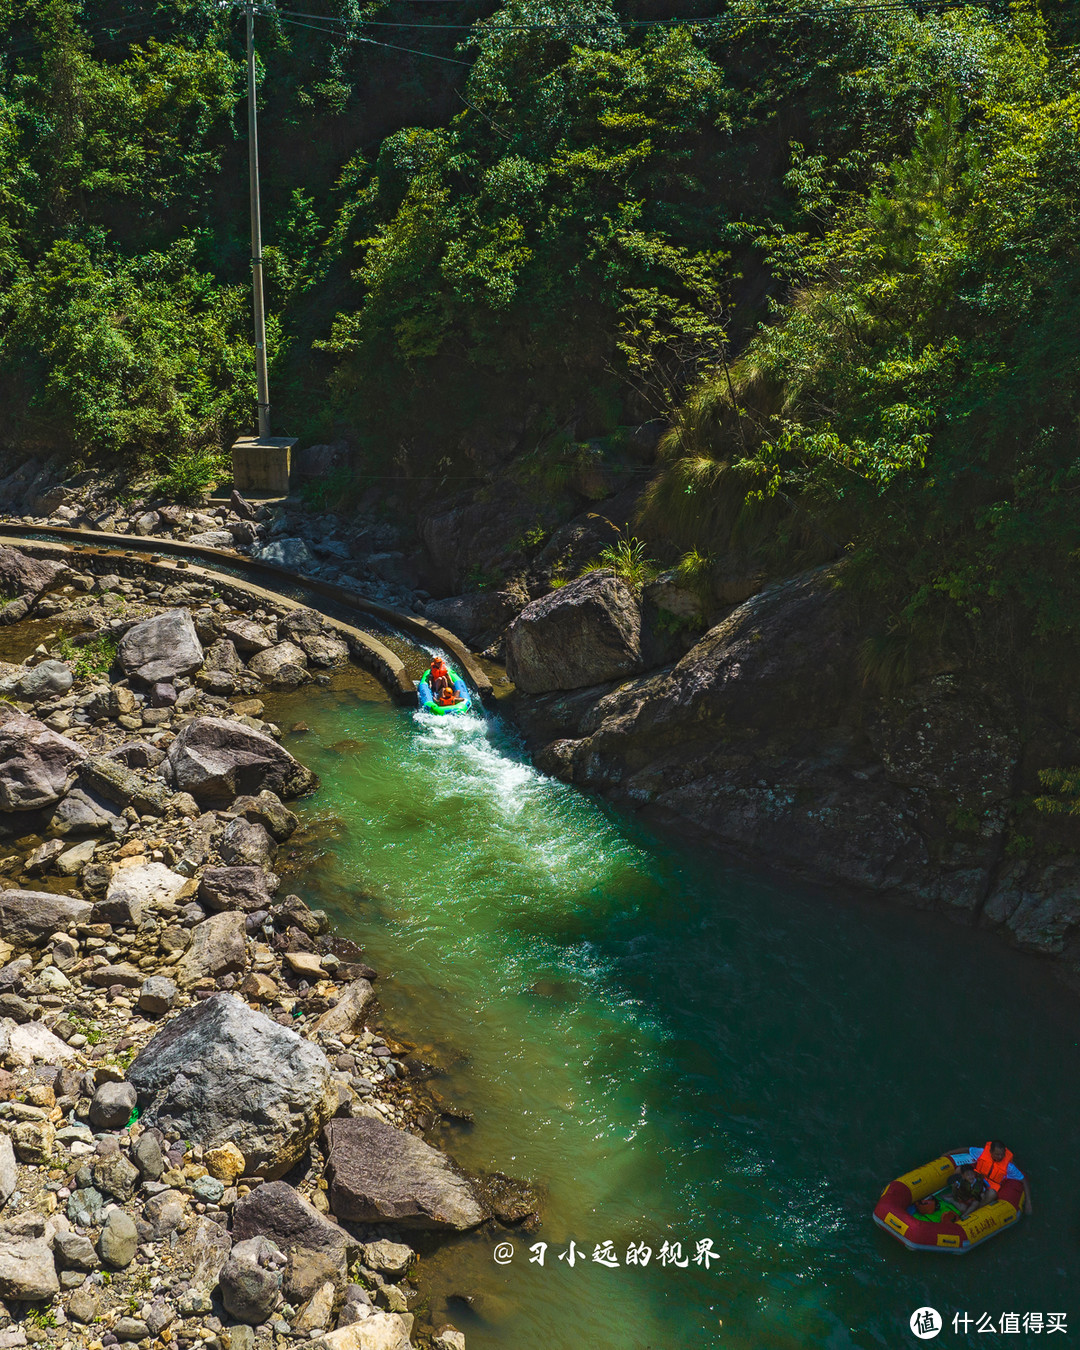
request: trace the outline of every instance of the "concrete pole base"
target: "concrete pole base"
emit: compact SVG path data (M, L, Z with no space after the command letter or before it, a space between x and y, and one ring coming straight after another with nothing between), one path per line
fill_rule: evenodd
M297 438L282 438L249 436L237 439L232 446L234 486L240 493L249 492L267 495L288 496L292 451L297 443Z

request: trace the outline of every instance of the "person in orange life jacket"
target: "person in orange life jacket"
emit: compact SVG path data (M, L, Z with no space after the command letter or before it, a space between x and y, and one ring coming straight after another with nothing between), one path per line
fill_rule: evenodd
M985 1184L981 1195L963 1213L969 1213L998 1199L1000 1187L1007 1178L1022 1181L1027 1211L1032 1212L1030 1187L1026 1178L1013 1162L1013 1154L1001 1140L988 1141L980 1151L972 1147L966 1160Z
M437 658L431 663L429 682L436 702L443 704L457 702L458 698L445 663L441 658Z

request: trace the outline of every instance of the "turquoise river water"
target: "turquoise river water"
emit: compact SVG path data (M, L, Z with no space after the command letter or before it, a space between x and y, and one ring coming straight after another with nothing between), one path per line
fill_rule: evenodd
M338 929L367 947L389 1028L422 1042L448 1067L435 1086L476 1120L439 1137L464 1166L530 1178L545 1194L540 1231L466 1236L449 1242L422 1263L434 1324L450 1319L466 1333L470 1350L770 1350L915 1346L908 1318L922 1304L944 1314L940 1345L1031 1344L1036 1333L1001 1332L1001 1314L1066 1313L1066 1336L1077 1336L1079 1176L1067 1164L1080 1102L1076 1000L1039 964L991 937L928 915L763 878L645 829L605 805L537 773L498 718L434 718L393 707L375 684L354 675L322 693L291 696L273 710L281 722L303 718L311 733L285 737L290 749L322 775L322 790L301 807L320 843L288 885L330 910ZM1001 1134L1033 1181L1034 1215L965 1257L910 1254L872 1225L871 1209L887 1180L947 1150L984 1140ZM681 1242L684 1265L659 1261L663 1243ZM629 1246L652 1248L650 1264L626 1263ZM710 1240L718 1260L694 1264L700 1240ZM497 1242L511 1243L509 1265L495 1262ZM607 1241L618 1266L592 1260ZM973 1319L966 1335L951 1324L957 1312ZM983 1313L1000 1329L975 1331ZM548 1243L542 1266L529 1248Z

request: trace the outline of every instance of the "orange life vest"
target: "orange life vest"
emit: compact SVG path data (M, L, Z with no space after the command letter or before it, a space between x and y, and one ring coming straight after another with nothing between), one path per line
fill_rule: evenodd
M991 1141L987 1141L980 1156L974 1165L976 1172L985 1177L988 1182L995 1190L999 1189L1006 1177L1008 1167L1015 1156L1011 1150L1006 1149L1004 1157L1001 1161L995 1161L991 1155Z

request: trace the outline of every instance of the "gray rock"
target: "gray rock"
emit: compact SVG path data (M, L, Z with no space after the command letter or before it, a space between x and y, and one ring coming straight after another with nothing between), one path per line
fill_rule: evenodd
M178 1228L184 1217L183 1193L173 1189L168 1189L151 1198L147 1203L144 1210L145 1221L150 1225L152 1241L162 1241Z
M252 654L269 649L274 643L261 625L250 619L238 618L230 620L225 624L224 637L230 641L239 653Z
M582 688L633 675L642 671L640 603L632 588L609 572L593 572L529 604L508 628L506 639L507 673L522 692L531 693Z
M81 786L95 791L121 807L131 806L141 814L162 815L167 808L171 794L161 781L145 779L115 759L103 755L88 758L80 768L79 777Z
M99 1240L99 1253L103 1264L113 1269L123 1269L129 1266L135 1258L138 1244L138 1234L135 1223L123 1210L114 1209L109 1212Z
M263 825L244 818L239 818L229 823L218 845L218 851L223 861L230 866L252 866L267 870L277 853L277 846Z
M374 1118L332 1119L325 1132L331 1210L339 1219L352 1222L392 1221L404 1227L465 1230L481 1224L486 1215L469 1182L455 1171L448 1157L413 1135Z
M0 1237L0 1298L12 1301L39 1302L53 1298L59 1291L60 1287L50 1243L44 1238L13 1238Z
M31 557L15 549L0 545L0 594L11 596L27 596L34 602L45 592L63 584L72 573L66 564Z
M35 876L40 875L50 870L58 857L65 849L65 844L59 839L50 839L35 849L25 858L24 871L29 876Z
M361 1251L363 1263L370 1268L395 1279L405 1274L409 1266L415 1258L415 1252L408 1246L383 1239L363 1246Z
M18 947L35 946L56 931L67 929L70 925L86 922L92 908L89 903L73 896L26 890L0 890L0 937Z
M355 1033L362 1028L365 1012L374 999L374 991L369 980L361 978L349 983L340 993L336 1004L321 1015L316 1023L316 1029L321 1032L339 1036L343 1033Z
M203 663L203 651L188 609L175 609L155 616L135 625L125 633L120 643L118 654L121 665L127 674L136 676L148 684L171 680L178 676L193 674Z
M105 1197L93 1186L83 1186L73 1191L68 1201L67 1216L72 1223L79 1227L85 1228L97 1226L101 1221Z
M347 1276L347 1267L344 1247L320 1252L303 1247L295 1247L289 1254L283 1289L287 1300L294 1305L304 1304L315 1295L317 1291L329 1283L338 1295L343 1294Z
M294 571L305 571L311 569L317 561L303 539L287 537L275 540L263 545L257 545L252 547L252 556L260 560Z
M70 669L64 662L56 660L46 660L27 671L20 682L20 692L23 698L32 702L54 696L61 696L70 690L74 681L73 675Z
M133 1085L127 1082L106 1082L97 1088L90 1105L89 1114L91 1123L102 1130L118 1130L125 1127L137 1102L137 1094Z
M138 1006L141 1011L153 1016L160 1016L169 1011L175 1002L178 995L177 985L167 976L151 976L143 982L138 1000Z
M293 1332L297 1335L306 1335L329 1328L333 1320L334 1310L341 1288L336 1282L328 1281L320 1286L300 1310L293 1322Z
M96 1252L89 1238L74 1232L57 1230L53 1238L53 1245L56 1262L60 1268L87 1272L97 1269L100 1263Z
M222 1302L227 1312L239 1322L256 1325L266 1322L280 1301L282 1274L285 1258L275 1244L262 1236L236 1243L220 1272L219 1280Z
M162 1331L173 1324L177 1318L177 1310L162 1298L154 1298L145 1316L148 1334L152 1337L159 1337ZM239 1350L234 1340L231 1350Z
M339 1313L337 1324L338 1329L366 1320L370 1317L373 1304L369 1293L363 1286L353 1283L346 1286L342 1308Z
M164 1159L161 1147L155 1135L148 1131L143 1131L132 1148L131 1156L144 1181L158 1181L164 1172Z
M83 1325L88 1325L96 1320L99 1304L98 1296L92 1284L85 1282L73 1292L67 1303L67 1312L70 1318Z
M234 540L231 532L226 530L211 530L197 533L190 536L188 542L201 547L217 549L229 548L233 546Z
M15 715L0 724L0 811L30 811L50 806L59 801L73 783L79 767L87 756L86 751L73 741L51 730L38 720L24 715Z
M273 881L276 890L277 878L256 866L208 868L202 878L199 891L200 902L210 909L215 911L236 909L248 913L270 908L272 896L268 881Z
M177 1250L177 1266L188 1271L193 1293L208 1294L217 1284L221 1270L228 1257L232 1244L232 1239L224 1226L203 1217L191 1225L183 1236ZM210 1312L210 1305L208 1301L199 1309L204 1312Z
M227 805L238 796L270 789L282 798L291 798L312 790L318 783L317 778L270 737L236 723L216 718L196 718L183 727L168 752L169 773L176 790L190 793L199 803Z
M505 627L523 609L520 600L510 592L488 590L429 602L424 608L424 616L470 644L476 639Z
M189 880L159 862L149 862L130 867L124 867L113 875L108 884L104 901L95 905L92 923L105 922L117 927L128 923L137 929L152 909L161 904L173 901L189 886Z
M248 663L248 669L271 687L284 688L292 687L304 679L307 662L306 653L298 646L287 640L252 656Z
M466 1350L466 1339L463 1333L450 1324L446 1324L439 1329L432 1342L432 1350Z
M149 1329L147 1323L141 1319L127 1316L118 1319L112 1327L113 1335L121 1342L132 1342L144 1339L149 1336Z
M337 1095L329 1063L320 1049L230 995L222 992L186 1010L163 1028L147 1045L129 1069L128 1078L138 1089L143 1121L211 1148L231 1140L243 1152L248 1173L277 1177L289 1169L337 1107Z
M183 989L188 989L208 980L214 980L225 974L240 972L245 965L246 947L243 915L238 911L223 911L192 927L190 945L175 968L177 985Z
M233 1232L237 1241L261 1235L269 1237L286 1253L301 1249L330 1254L335 1262L341 1259L352 1259L358 1251L357 1241L337 1224L329 1221L292 1187L283 1181L271 1181L257 1187L237 1202L233 1214ZM310 1297L312 1289L303 1297Z
M295 832L299 824L298 817L284 806L275 793L265 789L256 796L246 795L237 798L231 805L230 809L233 813L261 826L278 842L283 842Z
M140 1179L139 1171L123 1153L118 1152L98 1159L91 1168L94 1187L106 1195L114 1198L123 1203L131 1199Z
M4 1133L0 1138L0 1209L4 1206L17 1187L18 1183L18 1170L10 1137Z
M349 648L347 643L340 638L329 634L321 633L299 637L299 644L310 664L316 667L327 669L343 665L349 661Z
M76 786L58 803L49 818L48 832L58 836L99 835L119 828L123 825L120 814L114 805L98 793Z
M205 1176L195 1180L192 1185L192 1192L196 1199L208 1204L216 1205L222 1198L225 1190L224 1183L215 1177Z

